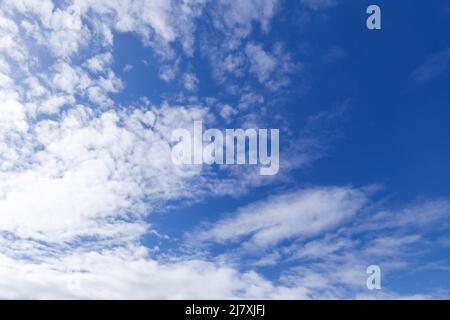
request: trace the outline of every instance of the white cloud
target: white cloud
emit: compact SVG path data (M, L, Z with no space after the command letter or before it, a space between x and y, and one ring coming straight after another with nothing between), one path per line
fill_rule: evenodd
M3 12L13 15L19 14L25 16L25 18L20 25L36 42L48 48L53 55L57 57L69 57L80 49L87 41L90 37L90 31L82 24L81 17L78 10L74 10L75 7L69 6L62 8L55 8L54 4L50 0L40 1L36 1L22 0L16 1L4 0Z
M139 34L145 43L151 46L163 56L168 57L172 55L171 50L169 47L172 42L179 41L187 55L192 55L194 48L194 41L193 34L195 30L195 20L202 11L204 1L167 1L163 0L153 1L109 1L75 0L74 4L80 8L82 15L90 13L89 9L97 20L103 22L97 25L98 28L104 29L106 28L113 29L119 32L133 32ZM109 30L106 34L110 34Z
M295 191L284 195L270 197L269 199L241 208L233 217L224 219L215 223L210 229L200 231L193 235L194 240L200 242L214 242L223 243L248 238L245 242L245 246L252 248L265 248L273 246L282 241L297 238L306 238L329 230L339 225L354 215L367 201L367 194L361 190L349 188L319 188L315 189Z
M176 63L172 65L165 65L160 68L159 75L160 79L165 80L163 81L169 82L173 80L176 76L178 72L178 63Z
M247 55L251 62L250 72L254 73L257 77L260 82L263 83L267 80L275 69L277 65L276 60L269 54L262 49L261 45L254 44L249 42L246 47L245 51Z
M189 91L193 91L197 90L197 88L199 81L197 77L194 74L190 73L186 73L183 78L183 82L185 89Z
M214 23L216 28L220 29L231 36L229 45L233 46L237 40L247 37L251 32L253 23L258 23L263 31L268 32L270 28L270 21L276 12L278 4L277 0L258 1L256 0L242 1L222 0L217 3L217 8L215 8L215 18Z
M258 108L262 106L265 101L264 97L261 95L250 92L245 92L247 93L242 94L239 101L238 108L241 110L245 110L251 108Z
M96 55L88 60L87 59L86 65L88 69L92 72L102 72L104 71L106 67L110 65L112 61L112 55L109 51L105 53Z
M227 104L225 104L220 106L220 114L223 119L227 121L230 121L233 116L237 114L237 110Z
M262 51L254 58L254 54L257 49L255 44L246 44L255 27L263 31L263 34L269 34L271 21L276 14L279 4L277 0L259 1L239 1L222 0L215 3L212 9L212 14L214 30L214 36L206 36L202 43L201 50L208 58L213 69L213 73L214 77L221 85L225 84L228 91L234 93L239 93L240 89L226 82L234 77L241 77L249 71L249 65L252 64L252 72L265 79L273 69L277 61L268 54ZM249 52L245 53L246 46Z
M160 262L148 258L149 251L142 246L130 246L115 249L103 250L99 252L79 251L66 255L50 256L42 256L39 261L16 260L0 253L0 289L0 297L4 299L25 298L50 299L151 299L203 299L262 298L295 299L307 297L307 290L299 287L275 286L254 272L249 271L242 273L231 267L198 260L182 260L167 262ZM30 247L24 243L29 250L38 251L34 246Z
M123 71L126 72L130 72L134 67L134 66L130 64L126 64L123 68Z
M270 197L239 209L229 217L208 223L188 234L186 251L201 252L202 256L212 256L208 249L211 244L219 261L226 261L248 267L278 265L280 269L280 281L294 287L300 287L307 290L309 298L317 299L354 298L376 299L386 297L393 299L406 298L386 288L381 292L367 293L366 282L367 278L366 269L368 265L377 264L382 268L383 279L389 278L393 272L401 272L405 275L414 276L413 272L420 270L422 263L418 256L430 256L426 259L434 260L432 243L436 246L449 246L433 238L430 234L439 230L448 230L449 226L446 222L450 212L448 201L431 201L419 202L400 208L389 210L380 210L371 200L373 192L380 189L376 186L360 189L339 187L329 188L313 188ZM424 297L440 296L439 290L432 290L417 296ZM434 263L426 266L441 271L442 264Z
M31 130L34 137L34 145L27 148L40 150L33 153L30 160L31 167L23 171L3 172L0 187L0 206L2 230L13 232L19 235L61 241L67 236L71 237L76 236L75 229L83 233L83 226L89 227L91 223L96 223L100 230L107 217L134 215L143 213L161 200L186 195L182 188L182 181L199 170L183 171L170 163L170 145L160 136L170 134L170 129L164 123L164 113L157 111L161 120L156 124L150 122L146 124L146 119L154 118L152 111L143 112L139 109L124 113L109 111L97 114L91 109L84 107L77 107L69 111L58 121L46 120L38 122L31 128L23 121L23 130ZM154 200L149 202L144 206L140 199L144 197L150 197ZM183 117L183 110L175 109L179 120ZM157 129L152 130L146 127L151 124ZM185 110L185 115L189 117L189 111Z

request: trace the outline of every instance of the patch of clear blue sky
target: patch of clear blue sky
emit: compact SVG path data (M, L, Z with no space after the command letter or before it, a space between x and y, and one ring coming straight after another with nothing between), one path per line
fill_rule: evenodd
M385 187L380 196L393 194L392 201L399 206L419 198L438 198L450 196L450 100L449 73L442 74L424 83L416 83L412 73L432 55L450 46L450 16L446 1L366 1L342 1L336 6L324 11L304 11L297 1L284 1L279 11L272 21L271 31L264 36L257 27L249 38L269 48L276 42L281 42L291 54L294 62L301 62L305 67L292 78L290 86L280 92L271 93L252 82L255 91L265 95L266 103L277 109L289 123L289 129L298 134L309 116L324 112L342 111L338 117L317 130L335 137L324 137L328 143L326 156L292 173L292 178L288 184L277 184L258 188L239 198L215 197L194 205L173 210L170 214L152 214L151 224L162 233L174 237L193 229L200 221L213 221L247 203L264 198L280 189L293 189L308 185L346 185L363 186L371 184L381 184ZM135 66L129 73L120 73L128 87L119 97L125 104L134 102L141 96L147 96L154 104L178 94L182 88L180 79L167 83L158 78L159 63L151 49L143 47L137 37L129 34L118 34L115 38L115 68L118 73L126 63ZM196 54L189 62L184 58L180 60L180 71L193 71L200 80L197 95L218 97L221 101L236 104L240 96L229 95L213 80L210 62L200 54L197 42ZM401 293L414 292L416 288L450 287L446 276L449 271L435 272L424 271L405 277L394 273L389 284ZM365 10L369 4L378 4L382 9L382 31L370 31L365 28L366 15ZM149 235L144 241L150 245L159 244L163 250L177 250L179 242L175 240L161 240ZM449 265L447 249L436 247L423 262L442 259ZM272 277L278 274L284 266L274 266L261 272ZM209 28L208 38L214 39L215 35ZM208 29L200 25L198 35ZM251 81L247 76L242 81Z

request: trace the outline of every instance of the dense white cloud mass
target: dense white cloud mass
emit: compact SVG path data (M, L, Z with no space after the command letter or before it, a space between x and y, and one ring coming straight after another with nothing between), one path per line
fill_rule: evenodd
M69 255L58 254L53 257L43 257L37 261L30 261L15 259L0 253L0 285L2 298L25 298L56 299L78 298L137 299L189 299L258 298L306 298L306 290L301 288L277 287L254 272L241 273L233 268L195 259L160 263L148 258L148 251L143 247L130 246L117 249L83 252L75 252ZM31 248L24 243L23 246L29 250L35 249L37 254L39 249Z
M164 116L155 124L156 112L136 110L124 112L109 111L96 115L92 109L79 106L71 109L58 121L44 120L36 123L29 130L34 138L26 153L30 155L28 161L29 167L19 171L9 172L2 172L2 197L0 203L1 223L4 230L14 231L21 236L45 236L49 230L52 236L63 241L62 235L56 231L67 232L66 227L82 233L82 223L97 219L103 220L110 216L140 215L160 201L183 196L182 183L197 173L195 171L181 170L170 162L170 147L161 132L171 131L164 123ZM146 197L151 198L144 205L141 200ZM178 111L179 117L178 122L182 121L183 113Z

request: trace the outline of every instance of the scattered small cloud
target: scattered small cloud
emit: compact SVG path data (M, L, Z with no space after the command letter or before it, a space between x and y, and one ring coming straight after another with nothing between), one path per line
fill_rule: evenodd
M123 68L123 70L122 68L123 72L127 73L131 71L134 67L134 66L130 64L126 64Z

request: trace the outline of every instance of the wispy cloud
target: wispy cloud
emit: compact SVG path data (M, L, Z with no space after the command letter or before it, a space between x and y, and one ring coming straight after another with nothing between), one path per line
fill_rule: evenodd
M321 10L329 8L337 4L337 0L301 0L301 3L306 6L314 10Z
M244 245L255 249L259 249L275 245L283 240L295 238L307 238L330 230L355 214L364 204L367 200L367 195L362 191L350 188L317 188L319 189L303 190L274 197L241 209L233 217L214 223L213 227L204 231L195 232L194 241L209 241L223 243L236 241L245 238Z
M447 74L450 70L450 48L447 48L431 55L418 67L414 71L412 74L414 81L419 84L423 84L443 75Z

